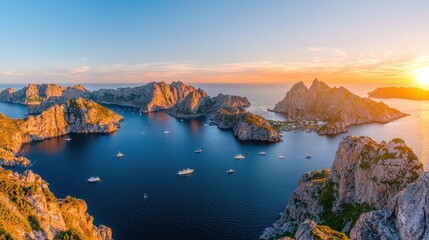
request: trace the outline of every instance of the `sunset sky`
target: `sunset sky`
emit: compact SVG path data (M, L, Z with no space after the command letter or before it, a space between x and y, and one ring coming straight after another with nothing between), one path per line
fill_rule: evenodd
M181 80L185 82L295 82L301 80L309 81L316 77L328 82L368 82L406 84L416 84L412 71L419 67L429 66L429 0L378 1L368 0L360 1L302 0L298 1L204 0L108 1L104 0L64 1L42 1L0 1L0 83L56 82L61 83L106 83L164 81Z

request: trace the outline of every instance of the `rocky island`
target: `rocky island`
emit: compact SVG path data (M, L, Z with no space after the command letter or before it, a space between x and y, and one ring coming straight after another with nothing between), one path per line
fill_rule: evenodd
M138 108L140 112L148 113L159 111L164 111L177 118L188 119L193 118L218 116L213 122L221 128L234 130L234 134L240 140L249 140L273 142L281 141L281 138L276 129L272 127L270 122L259 116L245 111L244 107L250 106L250 103L246 97L220 94L214 97L210 97L203 89L194 87L179 81L169 84L162 82L153 82L137 87L128 87L113 89L102 89L90 92L80 85L69 87L61 87L54 84L31 84L16 92L11 87L0 92L0 101L15 103L25 104L29 106L28 111L31 114L41 113L48 110L53 111L57 111L51 108L56 105L62 105L71 99L78 97L88 99L101 104L110 104L128 107ZM226 127L222 127L231 123L222 123L220 116L233 108L239 108L240 116L250 116L246 125L242 122L234 121L237 125ZM250 121L250 119L257 119L257 121ZM50 115L45 112L45 116Z
M36 116L30 116L25 119L12 119L0 114L0 127L2 131L0 135L0 165L6 166L19 165L29 165L29 160L23 157L16 156L23 144L33 141L38 141L71 133L110 133L118 130L119 124L123 117L104 107L92 101L81 98L69 99L66 103L59 105L55 105L40 114Z
M406 237L416 233L420 236L428 236L424 230L429 223L424 212L428 205L426 201L428 194L427 182L429 181L429 174L423 174L423 167L414 153L401 139L394 139L390 141L378 143L367 137L357 137L349 136L341 140L331 169L310 172L303 175L295 191L290 194L288 204L278 221L264 231L260 238L265 239L279 238L286 236L298 239L348 239L348 233L352 239L410 239Z
M17 173L10 170L5 170L0 167L0 239L77 239L100 240L107 240L112 239L112 233L111 229L105 226L101 225L97 227L93 225L93 217L87 213L87 205L83 200L77 199L69 196L64 199L57 199L49 189L48 184L39 176L30 171L26 171L22 174Z
M367 98L361 98L343 87L336 87L332 88L322 81L315 79L308 89L303 82L296 83L287 94L283 100L276 104L272 111L286 114L290 120L299 121L322 121L326 123L316 130L318 133L324 135L335 134L347 132L346 127L352 125L376 122L381 123L385 123L407 116L407 114L403 113L396 109L392 108L381 102L377 102Z
M368 93L368 96L372 98L398 98L402 99L419 100L429 100L429 90L425 90L420 88L412 87L385 87L381 88L378 88L373 91Z

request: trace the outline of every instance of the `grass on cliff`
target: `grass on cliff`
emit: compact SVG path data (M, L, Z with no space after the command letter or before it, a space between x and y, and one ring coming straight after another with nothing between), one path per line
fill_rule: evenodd
M335 189L334 191L335 184L332 180L328 180L325 186L320 194L318 199L319 203L323 208L323 212L321 214L321 223L337 231L341 231L348 222L351 221L353 226L356 222L361 214L367 212L371 211L374 209L368 205L364 204L358 204L354 205L350 204L342 204L337 212L332 212L332 209L336 200L335 195Z
M123 118L111 110L99 104L92 101L78 98L68 100L68 106L67 110L69 115L71 114L75 116L75 118L81 120L85 119L88 124L92 124L103 123L114 121L119 121Z

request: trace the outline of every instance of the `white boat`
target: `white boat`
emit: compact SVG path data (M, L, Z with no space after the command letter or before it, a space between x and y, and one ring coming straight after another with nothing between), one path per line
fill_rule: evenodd
M227 174L231 174L235 172L235 170L231 169L230 169L226 171Z
M144 198L145 200L148 196L145 192L144 194Z
M194 150L194 153L201 153L202 151L202 149L198 148Z
M182 119L179 121L183 122L185 120Z
M181 170L176 174L181 175L189 175L193 174L195 170L193 169L188 168L186 169Z
M124 157L124 154L120 152L118 152L117 155L118 158Z
M307 153L306 156L306 158L312 158L312 155L309 153Z
M257 154L262 155L266 155L266 152L262 151L261 151Z
M66 141L71 141L72 140L68 135L65 140Z
M241 154L237 154L237 156L236 154L234 158L239 160L244 159L246 159L244 158L246 157Z
M278 159L279 158L280 159L284 159L286 157L283 155L279 155Z
M162 133L166 134L169 134L170 132L167 130Z
M102 180L98 177L97 177L91 176L93 177L90 177L87 181L91 183L99 182Z

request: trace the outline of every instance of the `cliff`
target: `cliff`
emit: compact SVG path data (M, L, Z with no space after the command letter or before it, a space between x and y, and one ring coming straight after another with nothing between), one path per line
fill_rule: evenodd
M299 226L307 220L311 220L318 224L326 225L334 230L349 233L362 213L369 212L375 209L381 209L399 193L412 183L416 181L423 172L423 167L414 153L403 141L399 139L378 143L367 137L355 137L349 136L342 140L337 151L335 159L331 169L315 171L304 174L299 183L297 188L289 197L288 204L280 218L272 227L266 228L260 239L269 239L275 236L285 234L292 235L297 232Z
M366 239L370 240L383 239L429 239L429 220L427 216L427 210L429 207L429 173L425 173L415 182L411 184L404 190L391 199L383 209L362 214L352 230L350 236L354 239Z
M429 100L429 90L425 90L420 88L406 87L385 87L383 88L378 88L373 91L368 93L368 96L372 98L397 98L415 100Z
M68 100L65 104L53 106L47 110L36 116L30 116L25 119L12 119L0 114L0 127L5 130L0 133L0 165L29 165L28 159L16 156L23 144L33 141L38 141L71 133L110 133L118 130L119 124L123 117L104 107L91 101L80 98Z
M232 129L234 135L240 140L251 140L271 142L277 142L282 141L281 137L275 129L271 125L267 120L258 115L248 112L241 108L222 108L215 113L212 117L212 122L222 129Z
M169 109L175 105L180 100L185 98L190 92L197 91L193 86L187 85L179 81L168 84L164 82L152 82L145 85L131 88L132 87L113 89L102 89L92 92L90 98L98 103L113 104L124 106L127 106L139 108L141 112L151 112Z
M93 223L93 219L87 212L87 206L84 201L70 197L63 199L57 199L49 189L47 183L41 179L41 177L29 171L24 172L22 175L8 170L3 170L0 166L0 238L5 239L76 239L103 240L112 239L112 234L110 228L102 225L96 227Z
M352 93L344 87L332 88L323 82L315 79L309 89L301 82L297 83L287 93L284 99L275 105L273 111L284 113L292 120L321 120L326 122L326 125L322 126L318 131L319 134L336 134L346 132L346 127L350 125L369 123L373 122L386 123L408 115L401 112L396 109L392 108L381 102L376 102L368 98L362 98Z
M12 88L8 88L0 92L0 101L30 105L37 105L51 98L65 97L65 98L69 99L73 97L83 96L89 92L80 85L68 87L62 87L55 84L29 84L29 85L20 90L16 91Z

